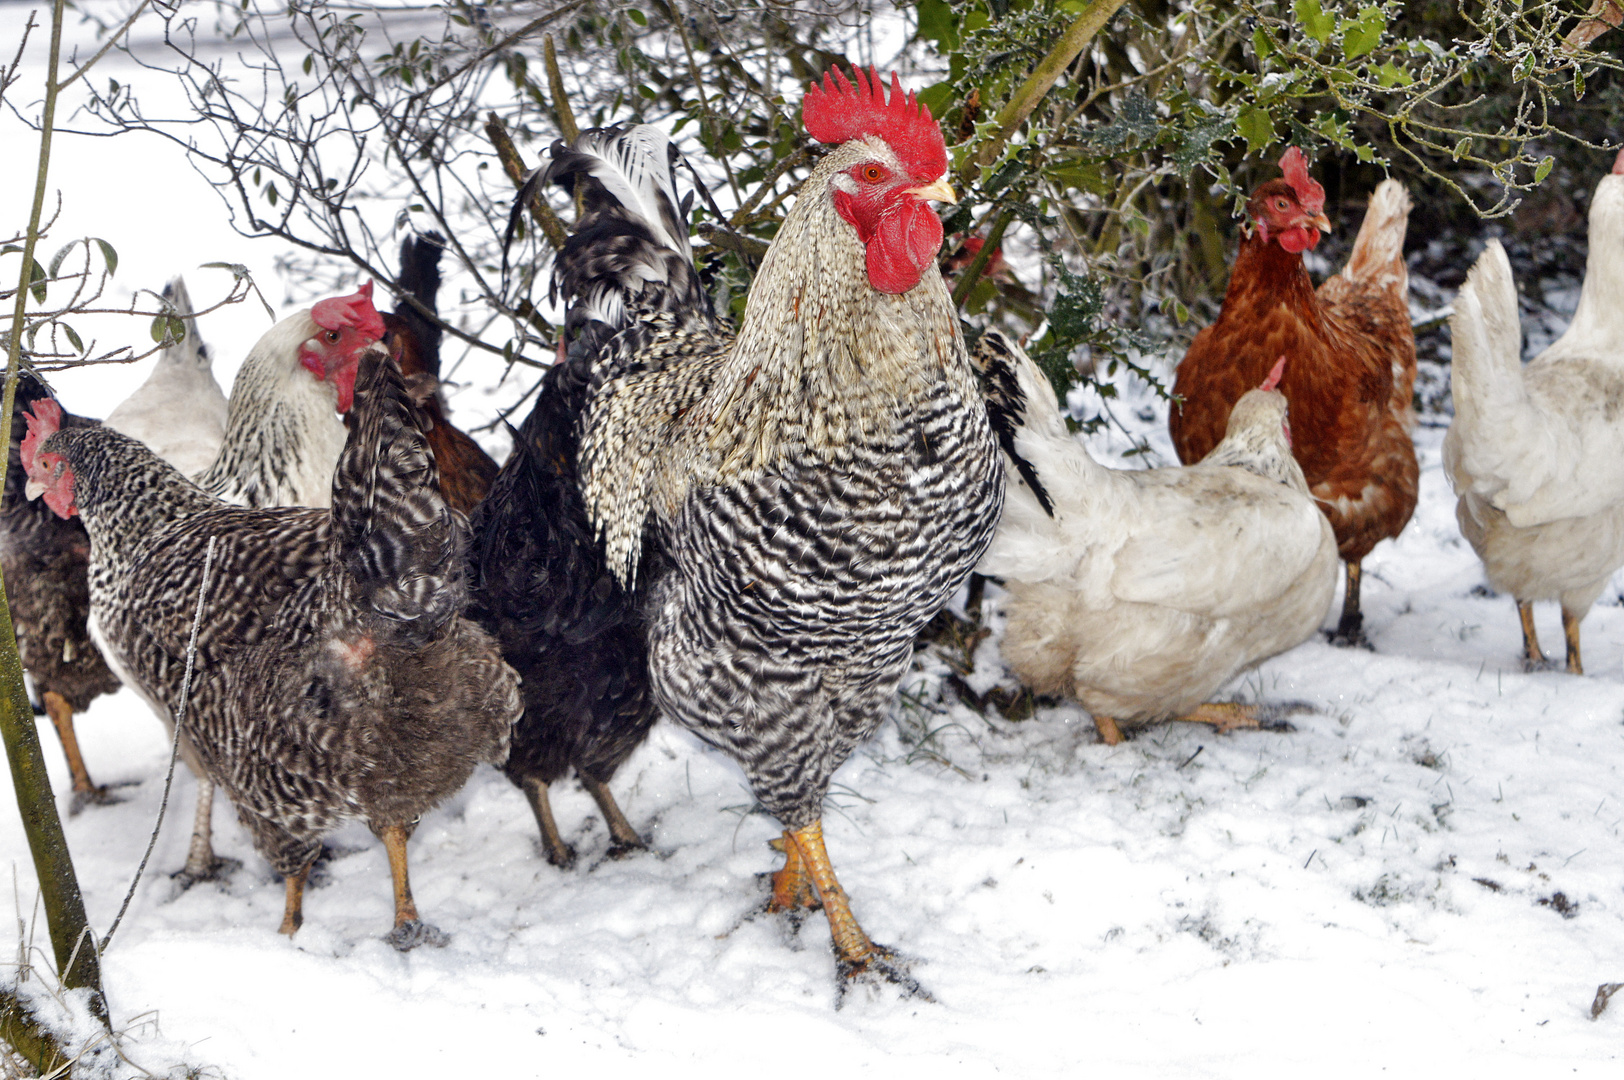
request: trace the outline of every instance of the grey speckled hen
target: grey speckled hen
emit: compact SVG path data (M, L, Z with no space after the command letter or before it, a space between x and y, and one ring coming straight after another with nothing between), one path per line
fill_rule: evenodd
M813 170L763 261L738 335L730 340L712 319L628 309L628 329L601 349L582 425L580 469L586 508L621 582L646 594L651 690L660 709L739 761L761 803L784 824L785 867L774 878L773 910L825 909L843 975L876 974L918 989L892 952L871 942L853 916L823 846L820 809L833 772L889 713L916 634L966 577L992 536L1003 498L1003 470L952 304L935 264L943 231L927 200L950 199L943 139L928 111L900 89L856 73L855 87L836 71L808 93L803 110L808 133L834 148Z
M466 523L439 495L435 464L421 431L421 418L384 348L374 345L363 353L357 385L357 425L339 461L330 509L226 507L137 444L104 428L54 430L50 415L32 420L22 453L31 484L60 513L78 511L91 535L92 626L110 664L164 716L178 708L185 650L210 537L219 540L198 641L198 662L184 730L211 780L225 789L262 854L288 879L285 934L300 926L303 882L324 834L346 819L362 817L387 845L395 884L396 926L389 939L400 949L445 936L418 921L406 877L405 841L418 816L457 790L479 762L501 763L519 707L517 679L486 634L461 617Z

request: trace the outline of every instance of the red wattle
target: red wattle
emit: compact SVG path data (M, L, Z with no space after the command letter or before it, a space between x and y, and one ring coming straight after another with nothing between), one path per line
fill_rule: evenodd
M1283 231L1278 234L1278 242L1283 249L1292 254L1315 248L1320 238L1320 230L1310 227L1298 226Z
M943 230L939 219L922 200L907 195L891 213L884 215L866 247L866 266L871 285L878 291L890 294L905 294L917 285L925 269L934 262L943 242Z

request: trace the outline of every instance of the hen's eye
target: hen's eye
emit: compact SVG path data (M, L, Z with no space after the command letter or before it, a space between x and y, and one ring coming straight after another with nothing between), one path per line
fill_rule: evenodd
M1288 202L1283 198L1278 198L1275 203L1277 211L1286 211L1288 208Z
M323 336L326 341L330 344L337 344L341 338L341 333L336 330L327 330Z
M886 175L885 171L878 165L871 164L863 167L861 174L863 179L870 183L877 183L884 179Z

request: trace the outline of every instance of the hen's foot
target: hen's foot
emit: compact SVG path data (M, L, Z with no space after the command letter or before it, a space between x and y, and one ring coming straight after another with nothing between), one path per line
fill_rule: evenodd
M848 994L856 987L863 986L875 991L887 986L896 987L903 997L917 998L934 1003L934 997L912 976L909 964L893 950L888 947L871 942L869 955L865 959L853 961L837 955L837 1009L844 1005Z
M86 806L105 806L117 804L126 801L125 797L114 794L115 789L134 786L132 782L106 785L94 785L82 790L76 787L71 796L69 804L69 817L77 816Z
M414 918L401 923L383 937L384 941L399 952L406 952L423 945L439 948L449 944L450 935L431 925Z
M530 805L538 826L543 853L548 863L561 869L571 869L576 862L576 852L562 837L551 809L547 782L534 778L527 778L523 781L522 788Z
M1345 620L1333 631L1327 632L1327 641L1336 647L1357 648L1373 652L1375 648L1362 629L1362 615L1349 622Z
M1285 717L1313 710L1307 703L1290 702L1253 705L1234 703L1204 703L1188 714L1174 718L1180 721L1209 724L1221 735L1240 728L1280 732L1295 732L1295 727Z
M1582 616L1574 616L1564 609L1562 615L1566 644L1566 669L1569 674L1583 675L1582 661L1580 647L1580 623Z
M225 882L243 865L241 861L234 858L211 855L208 859L200 861L189 860L185 867L170 876L182 892L195 885L204 882Z
M1525 655L1522 659L1522 670L1526 673L1553 672L1562 670L1560 665L1548 658L1542 655L1536 658Z
M618 859L647 849L647 845L620 809L606 782L596 781L583 776L581 780L583 786L593 798L603 815L611 837L611 844L607 853L610 858Z

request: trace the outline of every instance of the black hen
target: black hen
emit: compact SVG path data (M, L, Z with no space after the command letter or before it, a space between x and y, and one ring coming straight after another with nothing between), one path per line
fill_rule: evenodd
M62 743L72 778L72 808L75 812L86 803L109 801L107 790L92 783L80 752L71 718L97 697L116 692L121 684L89 637L86 624L90 605L87 576L90 542L81 520L57 518L42 502L26 500L19 450L25 432L24 411L39 401L52 399L48 387L25 371L18 381L3 499L0 503L0 563L23 666L31 677L39 706L50 717ZM64 413L64 427L95 426L98 422Z
M575 149L555 143L550 165L532 180L578 186L584 219L558 259L568 295L588 298L570 307L570 356L547 371L535 406L515 435L513 453L474 516L474 615L501 643L507 662L520 672L526 712L515 730L506 773L531 801L548 861L564 867L575 859L554 821L546 789L572 767L605 816L614 855L644 846L609 792L608 780L646 736L657 715L648 691L646 629L637 598L629 595L611 570L586 515L578 477L579 426L592 384L592 360L611 328L624 323L628 301L662 310L711 311L691 262L670 247L676 241L687 251L686 203L676 201L675 154L657 128L588 131Z

